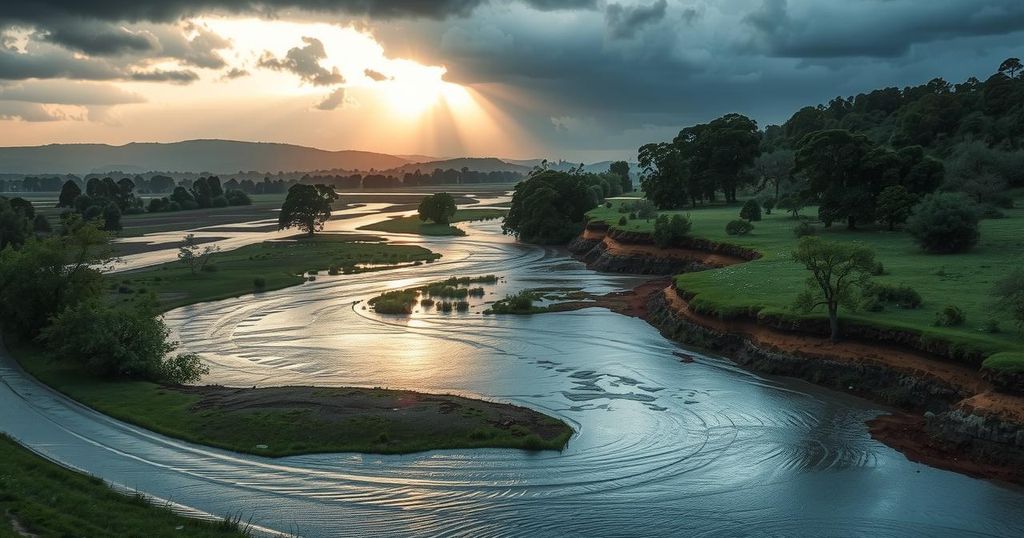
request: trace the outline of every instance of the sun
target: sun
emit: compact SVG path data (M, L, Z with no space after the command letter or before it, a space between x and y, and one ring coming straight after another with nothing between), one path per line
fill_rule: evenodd
M390 63L390 76L387 80L374 81L374 85L381 93L388 106L396 116L408 119L418 118L439 105L444 105L454 113L464 109L472 98L463 86L443 80L446 68L438 66L426 66L408 61L397 60Z

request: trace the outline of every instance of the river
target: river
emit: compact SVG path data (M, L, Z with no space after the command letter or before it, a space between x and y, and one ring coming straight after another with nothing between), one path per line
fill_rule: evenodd
M181 308L166 317L187 350L201 352L212 367L206 382L240 386L305 384L378 386L464 394L525 405L565 419L577 430L564 453L510 450L448 450L398 456L328 454L269 459L191 445L128 426L81 407L27 378L4 357L0 364L0 428L47 457L123 485L215 515L237 514L264 527L305 536L420 535L624 536L854 535L871 536L1024 536L1024 490L911 463L899 453L871 439L863 422L885 411L878 405L791 379L768 378L744 371L723 358L698 354L694 363L681 363L672 353L681 349L643 321L596 308L531 316L419 313L408 319L375 315L360 302L382 291L458 276L497 274L505 277L488 301L520 288L572 285L597 294L632 286L638 278L591 273L560 249L520 245L503 236L494 221L461 225L470 233L460 238L393 237L395 241L422 244L444 255L439 262L396 270L330 277L276 292ZM330 223L338 231L364 224L361 217Z

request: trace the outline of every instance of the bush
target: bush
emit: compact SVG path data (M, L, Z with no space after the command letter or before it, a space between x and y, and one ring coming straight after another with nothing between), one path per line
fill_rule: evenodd
M672 215L671 219L668 215L660 215L655 222L653 234L653 240L658 247L664 248L677 244L685 238L691 229L692 225L689 215L677 215Z
M992 293L996 299L996 309L1009 315L1015 322L1019 328L1024 329L1024 269L1016 269L995 284Z
M881 261L877 261L873 267L871 273L874 276L881 276L887 273L886 272L884 266Z
M735 236L740 235L745 235L752 231L754 227L751 223L745 220L734 220L727 223L725 230L727 234Z
M331 265L328 270L328 274L332 276L336 276L340 274L341 272L341 267L338 265Z
M794 235L798 238L816 235L817 232L815 228L806 221L801 221L798 225L794 227L793 231Z
M740 218L749 222L760 221L762 217L761 207L756 200L750 198L742 207L739 214Z
M775 197L768 197L763 201L762 206L766 215L770 215L775 206L776 202Z
M221 208L226 207L230 204L225 196L218 196L213 198L211 203L212 207L217 208Z
M228 190L225 194L228 204L232 206L243 206L252 204L251 200L247 194L240 190L235 189L231 190Z
M643 199L635 202L632 206L632 211L637 216L630 218L651 219L657 217L658 214L657 207L654 203L647 199Z
M156 382L179 383L195 381L206 372L197 356L188 353L165 361L168 354L177 348L177 343L168 340L169 330L160 318L148 306L136 305L125 307L114 307L102 301L90 301L67 308L53 319L52 324L43 330L40 337L50 351L62 359L78 362L94 375L119 378L142 379Z
M873 282L864 288L863 292L865 296L873 297L879 301L885 303L895 303L898 307L908 309L916 309L920 307L922 303L922 298L918 292L908 285L903 284L896 286Z
M209 262L205 264L204 264L201 269L204 272L216 272L220 269L219 268L215 263Z
M420 301L419 305L426 308L433 307L435 303L433 299L428 297L421 300Z
M619 220L618 219L618 223L620 226L625 225L628 223L628 218L627 220L626 216L621 216Z
M468 302L464 301L460 301L456 303L455 304L455 308L457 312L466 312L469 310L470 306Z
M253 287L255 291L261 291L265 290L266 286L266 282L265 278L261 277L257 277L253 279Z
M935 326L947 327L960 326L964 324L966 320L966 317L963 311L958 307L954 305L946 305L943 309L936 313L936 317L934 323Z
M612 203L610 202L605 202L604 206L606 207L604 208L609 208L609 210L612 206Z
M914 212L908 221L906 228L915 241L927 252L940 254L961 252L970 249L978 242L980 235L978 229L978 215L972 202L962 194L946 193L936 193L928 196L914 208Z

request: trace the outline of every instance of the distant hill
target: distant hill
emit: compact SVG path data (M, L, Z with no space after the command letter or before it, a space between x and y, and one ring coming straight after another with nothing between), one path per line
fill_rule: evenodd
M406 173L414 173L417 169L423 174L430 174L436 169L446 170L450 169L459 170L463 168L479 172L516 172L524 174L529 173L532 167L509 163L497 158L456 158L418 163L410 163L388 170L387 173L398 176L402 176Z
M392 155L352 150L332 151L287 144L231 141L225 140L191 140L171 143L131 143L121 146L98 144L57 144L29 147L0 147L0 173L32 174L99 173L110 171L139 172L150 171L230 173L253 170L272 173L280 171L305 171L339 169L364 171L393 169L408 164L408 160Z

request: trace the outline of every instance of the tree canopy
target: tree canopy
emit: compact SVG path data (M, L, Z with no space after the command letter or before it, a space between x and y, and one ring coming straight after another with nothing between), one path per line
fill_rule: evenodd
M445 192L440 192L424 197L418 208L418 213L420 220L425 221L429 220L439 224L448 224L455 215L457 208L454 198L449 194Z
M502 232L513 235L524 242L544 244L565 243L581 231L586 212L603 202L603 195L598 195L607 183L601 176L593 174L582 174L545 170L540 170L516 186L509 211L502 224Z
M323 225L331 216L333 202L339 198L333 188L322 184L313 185L295 184L289 190L280 212L278 222L279 229L296 227L312 236L317 231L322 230Z
M830 339L837 342L841 334L838 322L838 311L840 307L856 309L860 298L859 289L868 283L871 273L875 266L874 253L870 248L856 243L827 241L817 237L808 236L800 239L797 247L792 254L793 260L803 265L812 273L807 280L805 290L797 297L795 307L802 312L809 312L820 306L825 306L830 322Z

